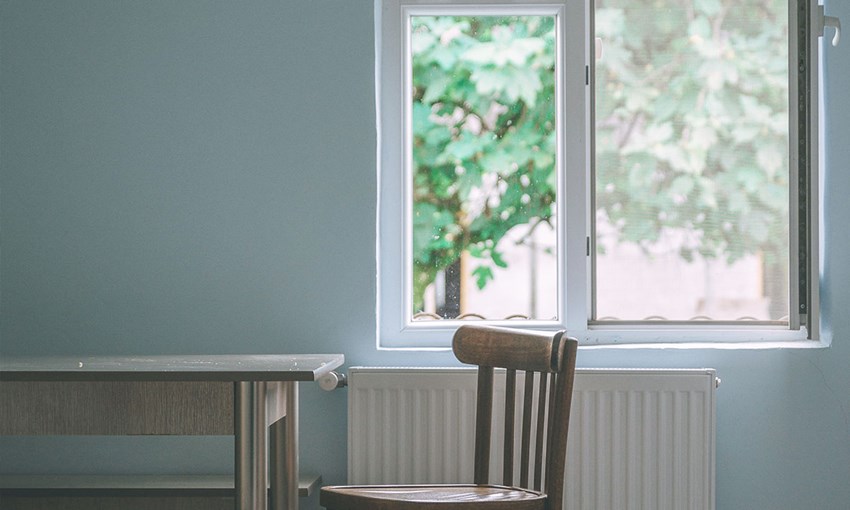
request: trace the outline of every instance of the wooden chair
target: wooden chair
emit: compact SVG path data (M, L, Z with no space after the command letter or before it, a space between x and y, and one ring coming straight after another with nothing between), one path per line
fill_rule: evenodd
M388 486L340 486L326 487L321 490L320 503L329 510L422 510L428 509L537 510L562 510L567 439L577 346L577 342L561 332L550 334L491 327L464 325L454 335L453 352L461 362L478 365L477 404L473 484ZM490 484L490 452L494 385L494 368L506 368L505 413L503 471L500 485ZM514 444L517 371L525 372L524 392L522 400L521 431L518 484L514 478L515 465Z

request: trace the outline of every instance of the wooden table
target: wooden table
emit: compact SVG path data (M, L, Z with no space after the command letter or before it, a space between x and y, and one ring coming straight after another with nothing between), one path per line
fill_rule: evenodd
M314 381L342 365L345 359L342 354L309 355L209 355L205 356L59 357L5 358L0 361L0 435L74 434L101 434L118 435L141 434L214 435L231 434L235 435L235 485L237 510L266 510L269 504L273 510L293 510L298 508L298 381Z

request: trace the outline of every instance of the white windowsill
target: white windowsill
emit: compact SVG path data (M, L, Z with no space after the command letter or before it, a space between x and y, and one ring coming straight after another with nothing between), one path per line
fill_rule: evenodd
M571 336L579 338L579 349L598 350L674 349L687 350L709 349L714 350L754 350L777 349L811 349L826 348L831 345L831 334L821 333L819 340L807 339L805 331L796 331L761 329L749 331L735 330L716 330L688 331L668 329L644 330L591 329L586 331L567 333ZM377 351L434 352L451 351L451 346L388 346L378 343Z

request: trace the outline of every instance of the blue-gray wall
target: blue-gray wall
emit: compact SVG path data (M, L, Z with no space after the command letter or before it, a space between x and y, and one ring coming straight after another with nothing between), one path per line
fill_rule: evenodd
M344 352L350 365L451 365L450 354L377 352L375 348L375 133L372 0L284 0L243 2L191 0L0 0L0 343L1 354L276 353ZM848 197L850 189L850 44L826 51L827 168L824 306L834 337L832 348L809 350L582 350L581 366L716 367L724 382L718 394L717 497L719 509L850 509L850 246ZM232 445L227 438L141 438L4 438L0 444L0 471L10 473L52 472L228 472L231 468ZM302 469L323 473L326 483L345 482L345 391L325 393L312 386L302 389ZM827 11L850 22L850 2L831 1Z

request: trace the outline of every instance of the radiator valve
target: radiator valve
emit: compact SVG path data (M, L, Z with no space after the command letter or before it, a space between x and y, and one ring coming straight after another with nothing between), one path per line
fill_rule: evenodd
M318 381L319 385L323 390L328 391L347 386L347 378L345 374L334 371L332 371L322 376Z

